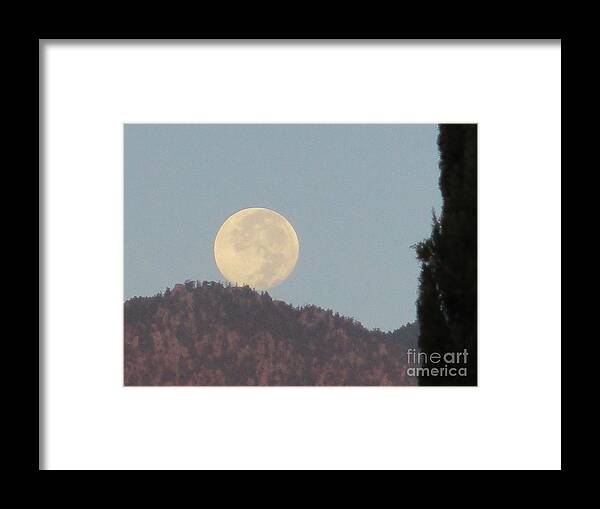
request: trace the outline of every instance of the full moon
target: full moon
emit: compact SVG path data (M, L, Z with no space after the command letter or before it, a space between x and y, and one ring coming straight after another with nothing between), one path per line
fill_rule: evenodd
M299 253L299 242L295 230L285 217L272 210L264 208L246 208L230 216L218 230L214 243L214 255L217 266L224 278L233 283L264 289L273 287L284 281L292 272L297 262Z

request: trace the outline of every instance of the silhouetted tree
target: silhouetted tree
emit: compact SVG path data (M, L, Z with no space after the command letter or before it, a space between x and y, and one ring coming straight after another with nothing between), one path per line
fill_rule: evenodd
M430 353L462 352L467 349L467 376L421 376L418 381L422 385L477 385L477 126L470 124L441 124L438 141L440 153L440 188L443 200L442 214L439 220L434 216L431 237L417 245L417 254L422 263L419 296L417 307L420 325L419 346L422 352ZM443 366L443 361L437 367Z

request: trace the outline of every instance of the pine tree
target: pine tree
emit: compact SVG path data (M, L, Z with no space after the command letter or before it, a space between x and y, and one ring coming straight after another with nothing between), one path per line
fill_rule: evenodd
M468 351L466 377L450 376L421 376L418 381L422 385L477 385L477 126L469 124L441 124L438 140L440 155L440 186L443 202L442 212L439 220L434 216L431 237L417 245L417 255L422 264L420 280L419 299L417 303L418 319L421 326L419 345L421 351L429 355L434 352L440 353Z

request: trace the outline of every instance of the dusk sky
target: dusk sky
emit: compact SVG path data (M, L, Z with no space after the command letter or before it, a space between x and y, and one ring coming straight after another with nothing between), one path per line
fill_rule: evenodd
M213 242L222 223L235 212L248 207L270 208L287 218L299 238L299 257L294 271L279 285L267 290L273 297L295 305L314 304L354 318L367 327L392 330L415 319L419 266L412 245L430 235L433 208L439 213L442 202L438 186L437 125L417 124L128 124L124 126L125 200L125 298L153 295L188 279L226 282L214 263Z

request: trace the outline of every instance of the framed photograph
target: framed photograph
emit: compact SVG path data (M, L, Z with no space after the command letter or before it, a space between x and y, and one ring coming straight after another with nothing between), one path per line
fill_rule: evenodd
M124 129L124 288L124 382L126 386L186 385L215 386L362 386L477 385L477 125L473 124L297 124L125 124Z
M40 40L40 102L42 237L40 372L40 470L422 470L561 469L561 44L559 39L515 41L354 41Z

